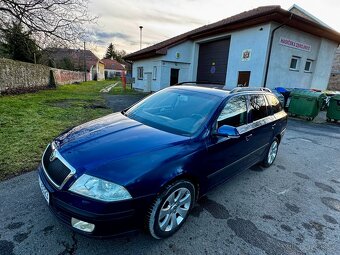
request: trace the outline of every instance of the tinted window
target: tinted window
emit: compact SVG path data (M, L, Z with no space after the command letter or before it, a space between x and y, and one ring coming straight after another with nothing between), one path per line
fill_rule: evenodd
M270 105L272 110L272 114L274 114L281 111L282 109L282 107L279 101L275 96L271 95L267 95L267 97L269 104Z
M219 117L218 118L218 127L222 126L223 125L228 125L236 127L243 125L247 123L247 112L246 99L243 95L239 97L234 97L229 100L223 109Z
M252 121L255 121L263 118L267 116L268 116L267 106L266 101L263 95L252 95L250 98L250 112L252 117Z

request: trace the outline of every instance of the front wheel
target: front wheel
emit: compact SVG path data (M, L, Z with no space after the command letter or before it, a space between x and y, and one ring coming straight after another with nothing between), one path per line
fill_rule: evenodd
M185 180L181 180L169 185L163 193L159 195L154 203L151 207L146 219L146 224L149 232L153 238L159 239L166 238L174 234L183 224L187 218L195 200L195 189L193 184Z
M277 138L275 138L272 142L270 146L266 155L266 156L262 162L262 166L268 168L266 167L270 167L272 165L276 158L278 150L279 142Z

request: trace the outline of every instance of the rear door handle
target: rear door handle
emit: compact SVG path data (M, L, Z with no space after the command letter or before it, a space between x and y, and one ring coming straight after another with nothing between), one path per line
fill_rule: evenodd
M248 141L249 141L252 136L252 134L250 134L245 137L247 142Z

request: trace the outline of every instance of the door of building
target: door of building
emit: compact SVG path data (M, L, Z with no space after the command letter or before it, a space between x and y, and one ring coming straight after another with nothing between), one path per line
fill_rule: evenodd
M197 81L203 83L211 83L224 85L225 84L227 69L228 58L229 54L230 38L200 44L199 48L199 52L197 72Z
M249 86L250 76L251 72L249 71L239 71L238 77L238 81L237 86L240 87L247 87Z
M149 92L151 91L152 79L152 74L151 72L147 72L145 73L146 77L146 85L145 92Z
M170 77L170 86L177 84L179 80L179 69L171 68Z

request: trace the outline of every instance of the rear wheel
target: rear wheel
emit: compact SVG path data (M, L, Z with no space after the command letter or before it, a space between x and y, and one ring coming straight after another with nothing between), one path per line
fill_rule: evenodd
M169 185L163 193L159 195L154 203L151 207L146 219L146 224L149 232L153 238L159 239L166 238L174 234L183 224L187 218L191 209L193 206L195 198L195 189L193 184L188 181L181 180Z
M271 166L275 160L277 155L279 143L279 141L276 137L272 142L267 152L266 156L262 162L261 166L266 167L266 168Z

